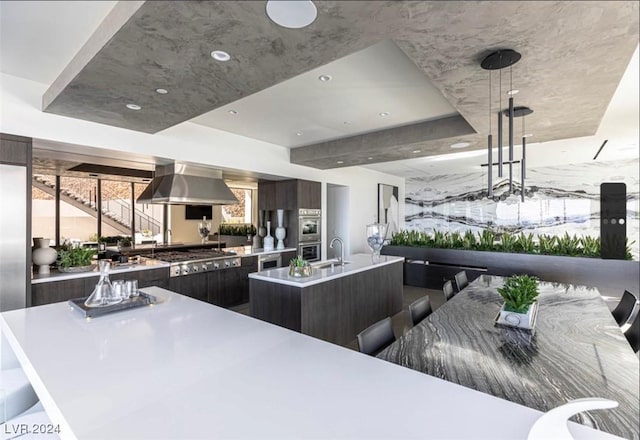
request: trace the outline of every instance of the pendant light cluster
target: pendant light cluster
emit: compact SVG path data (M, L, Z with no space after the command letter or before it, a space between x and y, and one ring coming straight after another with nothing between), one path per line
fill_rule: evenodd
M534 112L530 108L521 106L514 106L514 95L518 92L513 89L512 78L512 66L520 60L521 54L511 49L502 49L489 54L481 63L482 68L489 71L489 131L487 143L488 155L488 163L482 166L488 166L488 197L493 198L493 166L498 165L498 177L502 179L504 165L508 165L509 181L509 194L514 194L513 175L513 165L520 163L521 185L520 193L522 202L525 197L525 181L526 173L525 169L526 151L526 145L524 117ZM498 162L493 164L493 143L492 120L493 116L492 103L492 74L494 70L499 70L499 102L497 126L498 134L497 138L498 148ZM514 121L515 117L522 117L522 160L514 160ZM509 73L508 108L502 109L502 70L509 67ZM508 160L504 162L503 155L503 117L508 118Z

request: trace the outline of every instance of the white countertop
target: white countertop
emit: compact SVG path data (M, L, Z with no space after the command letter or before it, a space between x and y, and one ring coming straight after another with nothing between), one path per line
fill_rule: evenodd
M314 267L312 275L308 277L292 277L288 275L288 267L268 270L256 273L249 274L249 278L264 281L288 285L302 288L325 282L334 279L373 269L377 267L404 261L404 257L390 256L381 255L379 261L374 263L371 254L355 254L344 257L348 263L343 266L336 264L332 267L320 269Z
M1 313L0 330L17 356L53 424L60 424L62 439L206 439L224 438L249 439L358 438L363 439L444 438L467 439L523 439L540 412L227 310L152 286L143 290L160 298L159 304L87 320L64 302ZM577 439L603 439L615 437L572 422L569 427Z
M94 269L92 271L76 273L66 273L55 270L51 270L50 274L44 275L34 273L30 284L36 284L48 282L59 281L97 276L100 274L96 264ZM139 263L132 264L126 263L121 265L115 264L111 268L109 273L110 275L135 271L156 269L170 266L170 263L143 257Z

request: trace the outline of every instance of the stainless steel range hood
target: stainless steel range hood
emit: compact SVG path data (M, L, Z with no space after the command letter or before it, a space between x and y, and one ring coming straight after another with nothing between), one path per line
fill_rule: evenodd
M238 204L237 199L222 179L222 171L214 169L176 162L174 164L156 167L155 176L150 184L137 199L137 203L160 204L183 204L206 205L221 205Z

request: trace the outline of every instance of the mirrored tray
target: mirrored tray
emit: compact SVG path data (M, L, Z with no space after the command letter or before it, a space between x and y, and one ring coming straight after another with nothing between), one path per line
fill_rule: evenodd
M138 296L127 299L119 303L103 307L87 307L84 303L87 297L72 299L68 301L71 307L80 311L85 317L89 318L96 317L120 311L152 304L156 304L156 297L142 292L139 292Z

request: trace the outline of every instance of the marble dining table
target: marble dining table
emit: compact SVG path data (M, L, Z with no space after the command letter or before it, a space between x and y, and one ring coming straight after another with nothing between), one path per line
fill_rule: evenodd
M539 308L535 327L532 332L495 325L495 319L503 302L497 290L504 282L504 277L482 275L377 356L382 359L470 388L542 411L547 411L574 399L589 397L609 398L618 402L618 408L580 413L571 420L626 438L639 439L639 361L596 288L558 283L540 282Z

